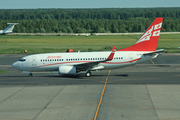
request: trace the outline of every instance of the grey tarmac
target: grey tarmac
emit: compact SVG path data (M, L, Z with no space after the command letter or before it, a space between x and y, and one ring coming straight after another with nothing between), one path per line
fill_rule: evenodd
M34 73L34 77L28 77L28 74L24 74L20 71L16 70L10 66L11 64L26 55L0 55L0 70L5 70L10 72L8 73L0 73L0 120L94 120L135 120L133 119L142 120L163 120L180 119L180 67L180 54L166 54L162 53L158 58L137 65L119 69L101 71L97 72L92 72L92 77L84 77L84 74L79 74L75 76L59 76L56 72L52 73L50 72ZM100 99L102 96L102 102ZM98 105L100 105L98 110Z

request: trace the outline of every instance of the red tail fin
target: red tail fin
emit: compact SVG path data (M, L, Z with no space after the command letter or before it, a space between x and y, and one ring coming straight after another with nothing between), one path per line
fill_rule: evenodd
M161 27L162 26L163 18L156 18L153 22L149 27L140 38L135 44L127 48L120 50L118 51L156 51L156 49L160 33Z

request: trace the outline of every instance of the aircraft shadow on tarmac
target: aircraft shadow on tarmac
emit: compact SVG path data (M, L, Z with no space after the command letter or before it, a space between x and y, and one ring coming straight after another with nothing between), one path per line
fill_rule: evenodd
M75 75L49 75L45 77L52 77L65 78L75 78L84 79L94 77L105 77L108 75L91 75L91 77L86 77L82 74L77 75L79 74ZM113 75L115 76L128 77L128 74L122 74L120 75ZM110 74L110 76L111 76L111 75ZM43 77L44 77L44 76L43 75Z
M95 74L97 75L92 75L89 77L84 77L86 76L82 73L83 74L69 75L33 75L33 77L29 77L28 75L18 76L20 75L14 76L0 76L2 77L9 78L7 77L12 78L32 78L43 77L52 78L50 77L55 78L77 78L84 79L94 77L105 77L108 75L102 75L98 74L100 75ZM128 77L128 74L120 74L116 75L109 75L111 76L115 76Z
M107 74L92 74L92 76L90 77L85 77L84 74L80 74L67 76L67 75L47 74L34 74L34 76L32 77L28 77L30 76L22 74L14 75L15 74L11 75L5 74L2 76L0 76L0 85L67 85L94 84L104 84L106 80L107 76ZM143 73L145 74L140 73L136 72L138 73L131 73L125 74L127 73L118 74L114 73L109 75L107 81L108 84L180 84L180 74L178 73L155 73L157 72L149 73Z
M127 77L128 77L128 74L122 74L118 75L113 75L116 76Z

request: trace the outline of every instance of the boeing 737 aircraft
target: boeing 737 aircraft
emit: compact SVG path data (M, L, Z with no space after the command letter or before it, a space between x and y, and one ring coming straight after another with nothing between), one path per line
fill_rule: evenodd
M103 52L82 52L60 53L55 53L37 54L26 56L22 58L18 61L12 64L13 67L22 71L25 73L29 73L30 78L32 76L32 72L45 71L58 71L59 74L75 74L82 71L86 71L85 76L89 76L91 75L91 71L100 70L104 70L120 68L132 65L148 60L152 59L157 57L159 52L163 51L163 49L159 50L156 50L157 45L163 20L163 18L156 18L153 22L148 28L145 32L135 44L127 48L122 49L116 51L115 45L111 51Z
M12 33L15 25L19 24L17 23L6 23L10 25L5 29L4 30L0 30L0 35L3 34L4 35L10 33Z

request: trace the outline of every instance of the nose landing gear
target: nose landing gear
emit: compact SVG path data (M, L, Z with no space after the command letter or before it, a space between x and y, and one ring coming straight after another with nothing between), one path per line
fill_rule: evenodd
M23 71L23 73L29 74L29 77L33 77L33 74L29 71Z

